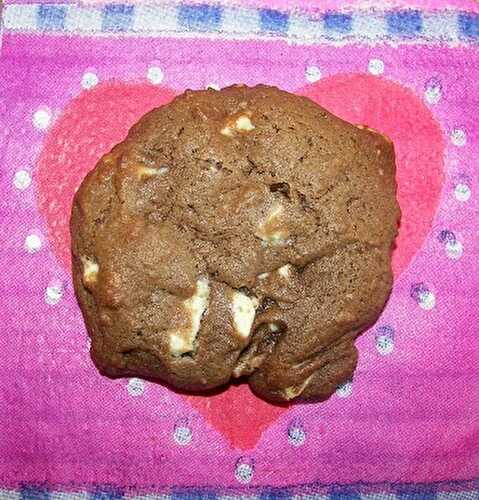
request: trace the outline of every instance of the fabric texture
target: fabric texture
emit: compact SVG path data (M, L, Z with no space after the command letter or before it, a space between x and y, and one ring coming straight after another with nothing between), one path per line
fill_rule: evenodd
M478 178L479 14L475 2L396 0L382 6L360 1L320 3L254 0L243 3L158 3L16 2L3 7L0 61L0 213L3 228L0 291L0 499L228 498L409 499L479 499L479 343L476 304L479 298L479 187ZM395 142L402 221L393 260L395 283L389 302L377 323L358 340L359 364L354 379L342 384L328 402L280 407L258 400L245 385L231 387L208 398L181 394L154 383L133 378L112 381L97 374L88 355L89 342L73 292L70 275L68 222L72 196L84 176L147 110L167 102L187 88L223 87L235 83L268 83L309 97L350 122L367 125L388 135Z

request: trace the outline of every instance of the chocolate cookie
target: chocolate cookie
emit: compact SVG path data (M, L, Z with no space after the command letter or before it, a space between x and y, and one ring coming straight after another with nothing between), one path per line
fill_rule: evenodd
M135 376L159 379L181 389L199 391L224 385L232 378L246 377L253 390L264 399L279 401L328 397L340 383L352 376L357 360L354 338L379 317L392 285L390 258L400 212L397 204L393 145L388 139L369 129L344 122L306 98L296 96L262 84L256 87L234 86L222 90L188 91L171 103L148 113L130 131L127 138L101 159L95 169L88 174L74 198L71 225L74 286L92 342L91 355L100 372L111 377Z

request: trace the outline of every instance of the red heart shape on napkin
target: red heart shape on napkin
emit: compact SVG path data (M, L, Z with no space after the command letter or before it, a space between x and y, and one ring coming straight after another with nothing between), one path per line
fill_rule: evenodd
M348 121L369 126L389 136L394 142L397 155L398 194L403 216L393 262L396 276L407 266L427 235L438 203L442 182L443 141L441 129L429 110L413 92L396 83L381 78L358 74L331 76L298 92L308 96ZM175 96L171 90L143 83L133 84L109 82L83 92L68 104L46 137L37 170L39 206L48 228L48 236L55 253L66 270L70 268L69 233L68 225L73 195L87 172L94 167L99 158L125 137L130 126L149 110L168 102ZM255 397L246 384L231 387L219 394L207 397L182 396L237 448L246 449L254 447L263 431L288 408L271 405Z

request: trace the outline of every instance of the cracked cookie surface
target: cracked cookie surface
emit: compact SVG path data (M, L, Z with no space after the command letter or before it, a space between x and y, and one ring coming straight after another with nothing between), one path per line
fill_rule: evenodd
M91 355L100 372L113 377L136 376L159 379L181 389L199 391L222 386L233 378L245 377L257 395L272 401L325 398L353 373L357 360L354 338L378 318L392 286L390 258L399 218L392 142L372 130L348 124L307 99L268 86L234 86L222 90L188 91L170 104L147 113L130 131L127 138L101 159L94 170L87 175L74 199L71 222L73 274L76 294L92 341Z

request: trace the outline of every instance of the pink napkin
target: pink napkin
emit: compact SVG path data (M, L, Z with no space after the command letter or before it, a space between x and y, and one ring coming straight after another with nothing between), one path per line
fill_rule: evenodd
M328 1L326 8L274 0L256 3L200 4L148 4L9 3L4 7L0 73L0 215L2 220L0 394L0 498L114 498L139 495L164 495L183 498L231 496L342 498L477 498L479 494L479 338L477 334L479 187L475 172L479 150L478 107L479 85L479 16L476 2L396 1L381 9L364 2ZM345 119L381 130L393 139L397 153L399 196L403 218L394 258L395 286L380 320L357 341L361 359L353 380L344 383L326 403L277 407L257 399L246 386L232 387L213 397L188 396L136 378L113 381L99 376L89 358L87 337L70 279L68 221L72 194L99 157L124 137L129 127L147 110L165 103L186 88L222 87L234 83L268 83L310 97Z

